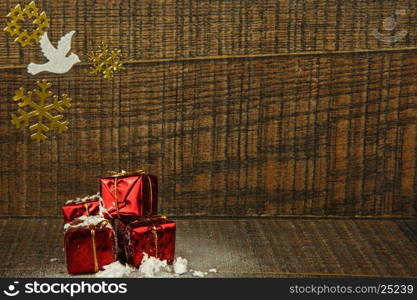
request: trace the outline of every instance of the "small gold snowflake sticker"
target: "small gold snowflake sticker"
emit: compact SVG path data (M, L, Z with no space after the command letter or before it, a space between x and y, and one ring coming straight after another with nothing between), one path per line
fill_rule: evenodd
M40 40L45 31L45 29L49 28L49 19L44 11L40 12L34 1L28 4L22 9L21 5L19 4L12 8L7 17L7 25L4 29L5 32L8 32L11 37L16 37L14 41L18 43L23 47L39 43ZM33 26L25 26L25 24L30 24Z
M40 87L28 92L23 88L21 88L15 92L13 99L15 102L19 101L18 106L20 107L18 110L18 116L14 114L12 116L12 124L16 126L16 128L28 127L32 131L36 131L31 136L32 139L40 142L47 138L44 133L53 130L59 134L67 130L68 130L68 121L62 122L60 121L65 117L60 114L53 115L52 112L54 110L60 113L64 112L65 108L71 108L71 98L64 94L60 98L48 89L52 88L52 84L46 80L36 82L38 87ZM45 102L52 97L52 103L48 104ZM36 121L31 125L31 119ZM29 108L27 111L24 110L25 106ZM48 127L44 122L49 121ZM38 101L34 101L35 95Z
M109 79L113 77L114 73L123 70L123 65L121 61L122 54L120 49L109 50L109 47L103 43L98 51L93 51L88 54L89 60L92 65L91 70L91 74L98 75L103 75L104 78Z

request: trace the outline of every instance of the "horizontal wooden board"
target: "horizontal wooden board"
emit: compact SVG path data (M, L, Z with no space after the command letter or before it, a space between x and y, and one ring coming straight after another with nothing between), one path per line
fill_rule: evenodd
M193 218L174 219L177 223L176 245L175 250L176 256L186 258L190 269L206 271L215 268L217 273L208 272L207 277L251 278L256 277L264 278L301 277L364 277L417 278L416 244L391 220L329 220L317 219L313 220L299 219L219 218L213 219ZM62 220L54 218L13 218L0 220L0 255L6 259L0 260L0 276L4 278L41 277L75 277L67 274L65 255L63 249ZM193 277L190 271L180 277ZM133 272L128 277L137 277L139 272ZM95 274L83 274L82 277L95 277Z
M63 114L70 123L70 131L58 137L52 133L48 140L40 145L30 140L28 130L15 129L10 122L11 115L18 107L12 100L13 91L23 86L30 90L35 81L22 69L0 71L0 143L0 215L60 215L59 207L68 199L94 193L98 190L97 178L108 170L133 169L144 167L160 177L160 210L166 214L185 215L365 215L416 216L416 200L417 53L402 53L351 54L324 56L311 56L142 64L132 64L112 81L103 80L88 74L88 66L79 66L66 75L45 77L52 80L55 93L68 93L73 99L73 107Z
M103 41L113 47L118 47L122 49L126 59L151 59L284 53L311 51L323 51L415 47L417 39L417 2L406 0L380 0L376 1L360 0L345 1L337 0L159 0L69 0L62 1L49 0L37 1L39 7L47 13L51 20L49 35L52 41L57 42L61 36L72 30L78 31L73 42L73 50L86 60L86 54ZM0 36L0 65L25 64L32 60L43 61L36 46L21 49L4 31ZM4 16L17 4L30 2L21 0L2 0L0 4L0 11ZM391 43L381 40L388 37L393 37L395 42ZM396 17L395 23L389 22L389 17ZM375 31L382 37L377 38Z

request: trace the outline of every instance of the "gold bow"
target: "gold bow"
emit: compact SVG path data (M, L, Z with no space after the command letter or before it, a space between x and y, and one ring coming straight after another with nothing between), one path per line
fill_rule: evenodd
M149 174L147 171L140 169L133 171L126 172L128 171L117 172L119 171L108 171L109 174L113 177L124 177L138 175L147 175Z

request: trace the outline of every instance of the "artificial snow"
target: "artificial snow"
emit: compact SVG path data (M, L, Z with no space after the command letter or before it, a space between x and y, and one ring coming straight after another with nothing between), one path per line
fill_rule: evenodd
M104 271L97 272L95 277L112 278L120 278L124 277L137 278L177 278L181 275L188 273L192 276L197 277L204 277L208 275L208 272L197 271L193 270L188 271L187 266L188 262L187 259L179 257L175 260L172 267L169 266L166 260L162 261L154 257L151 257L145 254L139 269L137 269L128 265L124 265L117 261L109 265L103 267ZM217 272L216 269L210 269L210 272Z
M64 230L69 230L67 229L72 228L83 227L93 225L93 226L98 224L103 221L107 221L106 220L103 216L99 215L94 215L96 216L82 216L76 219L83 222L81 222L76 224L65 224L64 226ZM107 222L106 227L108 228L112 228L110 224L110 223Z
M58 261L58 258L52 258L49 260L51 263L54 262Z
M85 203L87 201L96 201L100 200L100 193L97 193L97 194L89 196L87 196L83 198L77 198L73 200L68 200L65 205L76 204Z
M179 257L175 260L175 261L173 265L174 271L177 274L183 274L187 272L187 267L188 263L187 259L186 259Z
M102 216L106 215L110 217L111 219L111 216L109 212L104 207L103 201L101 197L100 196L99 204L100 202L99 209L99 215Z
M214 269L211 269L207 272L212 273L217 273L217 269L213 268Z
M166 273L170 273L171 269L168 265L166 260L161 261L157 258L153 257L150 257L145 253L141 264L139 268L139 271L143 276L147 278L151 277L155 277L155 275L162 272Z
M202 278L206 276L208 273L206 272L199 271L195 271L191 274L195 277L199 277Z
M109 278L119 278L128 277L131 273L135 271L136 269L127 265L126 266L122 264L118 261L115 262L109 265L107 265L103 267L104 271L101 271L95 274L96 277Z

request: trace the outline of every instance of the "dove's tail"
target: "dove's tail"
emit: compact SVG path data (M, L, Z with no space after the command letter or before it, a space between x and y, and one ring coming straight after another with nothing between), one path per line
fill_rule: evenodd
M28 72L33 75L35 75L43 71L42 66L38 64L30 63L28 66Z

